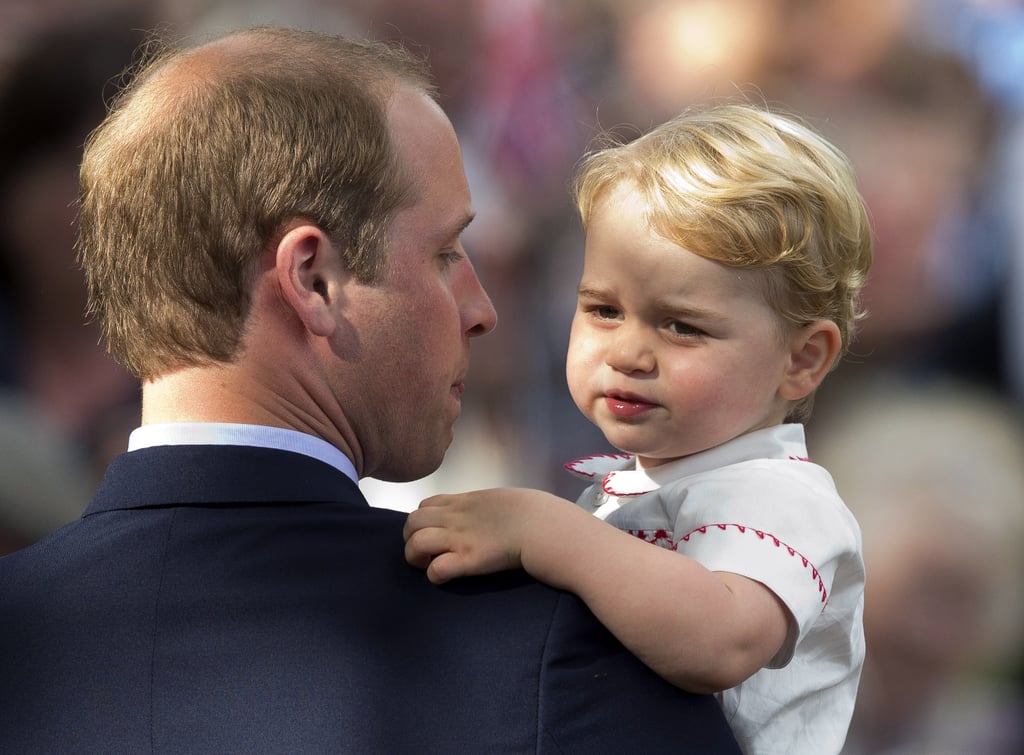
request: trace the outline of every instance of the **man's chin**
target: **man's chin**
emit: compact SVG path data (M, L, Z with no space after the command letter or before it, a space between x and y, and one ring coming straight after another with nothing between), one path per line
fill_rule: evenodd
M416 481L428 476L440 468L453 437L450 430L445 441L434 444L432 449L421 447L414 449L414 452L393 460L386 468L375 470L372 474L366 475L382 481L400 483Z

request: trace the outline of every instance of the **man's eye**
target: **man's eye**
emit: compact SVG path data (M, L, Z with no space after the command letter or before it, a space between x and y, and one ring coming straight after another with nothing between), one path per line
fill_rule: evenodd
M594 306L591 311L600 319L617 319L619 316L619 312L616 308L609 306Z
M457 251L449 251L441 254L441 257L446 268L460 261L464 258L463 254Z

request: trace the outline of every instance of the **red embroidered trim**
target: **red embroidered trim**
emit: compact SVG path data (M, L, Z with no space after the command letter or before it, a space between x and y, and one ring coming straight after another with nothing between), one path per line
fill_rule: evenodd
M791 456L793 455L789 456L790 461L791 460L798 461L809 462L813 461L808 457Z
M655 489L639 490L632 492L621 492L615 489L613 485L615 475L620 471L629 471L627 470L616 470L606 474L603 478L600 484L602 491L609 495L622 498L645 495L653 491Z
M800 559L804 568L811 569L811 576L817 583L818 590L823 604L827 602L827 592L824 582L815 566L808 559L793 548L771 534L747 526L736 524L710 524L697 528L684 536L678 541L674 541L670 532L664 529L650 530L627 530L628 533L646 542L671 550L678 550L678 542L688 542L694 533L706 534L709 528L713 527L723 531L734 528L742 534L749 532L756 535L761 540L769 539L778 548L783 548L792 556Z
M562 466L570 472L581 476L593 478L597 473L577 469L575 465L595 459L617 459L626 460L633 457L629 454L596 454L579 458Z

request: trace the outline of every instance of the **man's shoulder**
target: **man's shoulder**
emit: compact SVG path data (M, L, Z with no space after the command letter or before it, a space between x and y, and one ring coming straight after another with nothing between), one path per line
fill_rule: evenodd
M723 723L713 698L687 695L657 678L611 636L577 597L543 585L519 570L465 579L437 587L404 560L403 513L330 500L118 508L92 514L0 566L0 579L17 580L15 610L0 622L4 654L0 699L14 700L26 742L51 708L18 692L30 686L61 705L68 726L54 734L53 744L69 744L77 735L102 736L89 721L116 721L126 736L211 750L223 747L343 749L354 731L367 751L415 746L424 751L580 751L622 746L671 717L706 739ZM89 679L90 688L108 692L81 697L67 679ZM372 727L367 722L387 718L388 727Z

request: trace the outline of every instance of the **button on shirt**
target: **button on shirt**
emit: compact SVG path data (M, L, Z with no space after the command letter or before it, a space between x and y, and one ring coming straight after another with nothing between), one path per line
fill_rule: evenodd
M745 753L827 754L840 752L851 718L864 655L862 620L864 577L860 529L840 497L827 470L808 461L803 425L787 424L752 432L707 451L649 469L640 468L633 456L595 456L566 465L570 471L593 482L577 503L622 530L653 543L691 557L712 571L733 572L763 583L783 601L793 618L791 634L774 660L738 686L720 693L718 698Z

